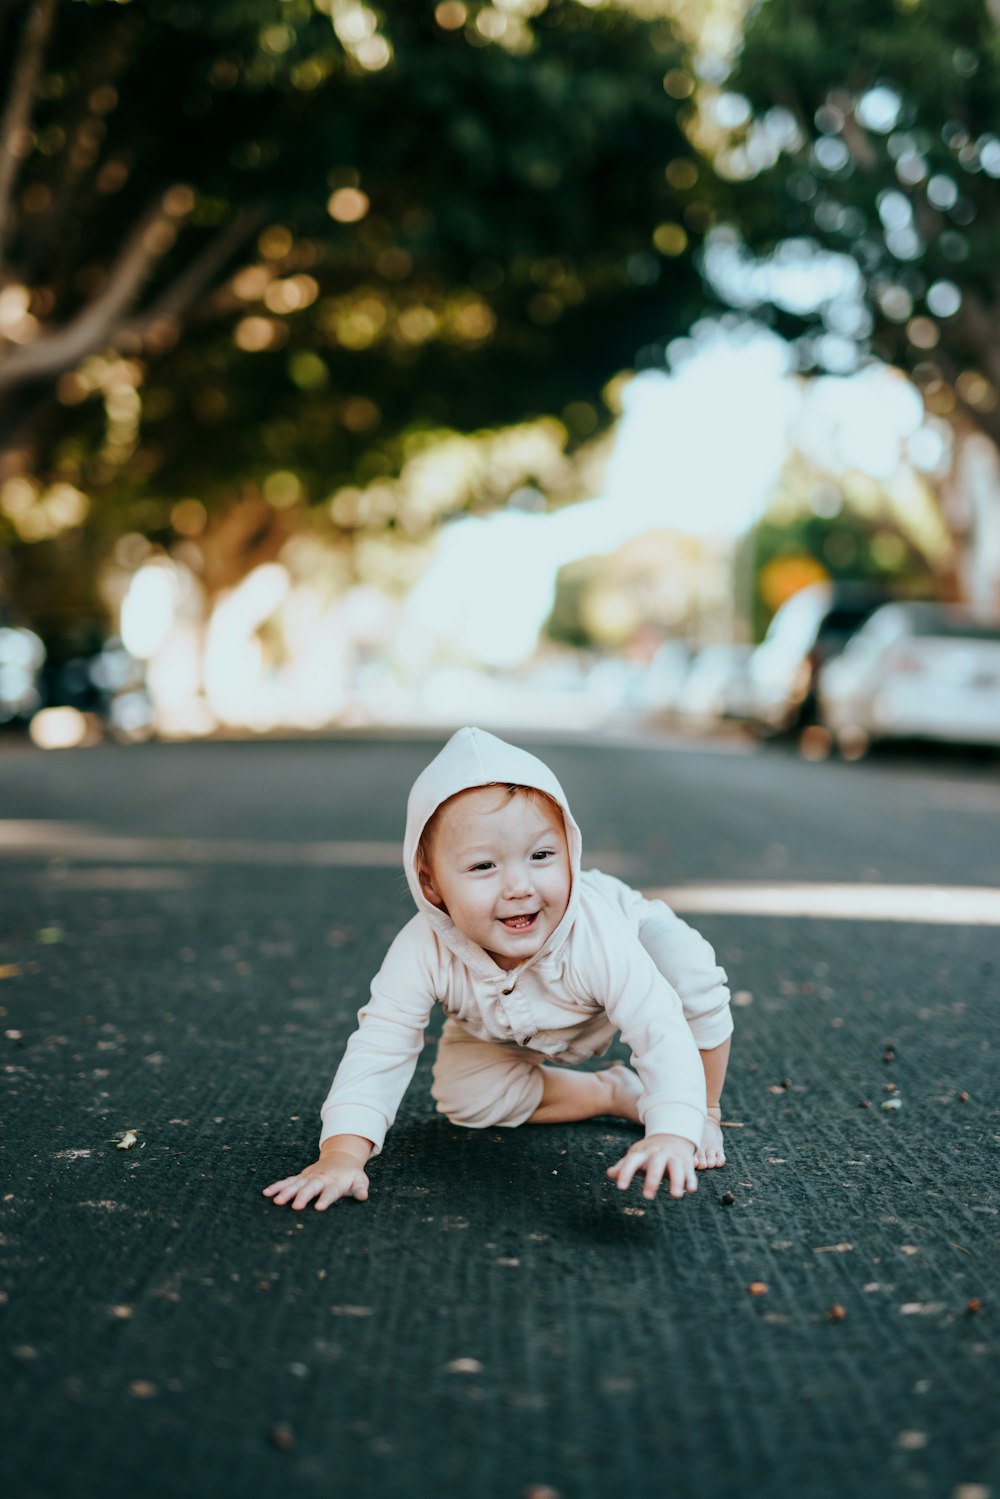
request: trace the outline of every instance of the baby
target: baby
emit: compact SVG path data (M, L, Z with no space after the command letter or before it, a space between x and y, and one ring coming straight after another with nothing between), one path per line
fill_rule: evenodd
M610 1114L644 1125L645 1133L607 1173L623 1191L641 1170L646 1198L653 1198L665 1176L673 1198L697 1190L696 1170L724 1165L720 1101L733 1031L726 977L708 943L668 908L598 870L581 871L581 836L558 780L538 758L476 728L462 728L413 783L408 803L403 862L418 912L393 940L322 1108L319 1160L263 1189L277 1204L324 1209L342 1197L368 1198L367 1161L380 1151L416 1065L432 1007L440 1002L447 1015L432 1074L436 1109L456 1125L478 1128L572 1121ZM619 1063L596 1073L556 1066L605 1054L618 1031L631 1050L635 1071Z

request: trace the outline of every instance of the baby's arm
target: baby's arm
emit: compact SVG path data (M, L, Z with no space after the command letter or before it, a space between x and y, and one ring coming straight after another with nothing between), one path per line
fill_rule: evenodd
M600 1003L630 1049L643 1089L640 1111L646 1134L608 1172L624 1190L639 1170L645 1174L645 1195L652 1198L666 1175L672 1197L697 1190L693 1159L705 1125L705 1077L699 1054L678 997L637 938L624 916L605 906L581 923L576 981Z
M296 1210L305 1207L314 1197L316 1210L323 1210L342 1197L351 1197L364 1202L368 1197L369 1179L364 1169L374 1143L359 1136L344 1134L329 1137L322 1143L318 1160L305 1168L298 1174L277 1181L263 1190L263 1195L273 1197L275 1204L284 1205L292 1198L291 1207Z
M686 1020L697 1044L705 1076L708 1111L702 1136L695 1153L695 1166L700 1170L724 1166L726 1158L721 1128L721 1100L729 1059L733 1027L727 978L710 943L660 900L648 900L640 896L637 903L638 937L656 965L680 997Z
M649 899L619 879L596 870L589 870L582 879L622 914L659 970L679 997L684 1014L699 1049L703 1051L716 1048L733 1032L727 976L710 943L660 899Z
M698 931L685 922L661 900L649 900L639 896L638 921L638 937L657 967L679 996L686 1019L699 1049L703 1052L716 1048L732 1034L733 1024L730 1009L730 997L726 972L718 963L713 947Z
M292 1206L299 1209L315 1198L319 1210L345 1196L365 1201L370 1183L364 1167L370 1158L379 1153L416 1066L434 997L424 933L416 917L395 939L371 987L371 997L358 1013L358 1027L350 1038L321 1111L322 1126L318 1159L300 1172L273 1182L262 1191L281 1206L293 1198Z
M699 1051L706 1082L708 1115L695 1158L696 1167L703 1169L726 1164L721 1127L721 1099L729 1058L733 1026L727 977L710 943L659 899L648 899L620 879L593 870L586 877L626 916L647 952L680 999L684 1014Z

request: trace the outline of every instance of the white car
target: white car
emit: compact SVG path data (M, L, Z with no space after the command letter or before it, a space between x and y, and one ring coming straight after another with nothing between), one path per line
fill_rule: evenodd
M641 705L648 713L665 713L673 711L677 705L678 696L691 665L695 650L690 642L684 639L671 639L664 642L657 650L644 672L641 696Z
M840 653L853 635L889 599L884 589L862 581L817 582L798 591L777 610L760 645L753 652L748 666L752 706L750 715L760 730L771 735L791 732L811 723L815 716L817 684L828 663Z
M717 644L704 647L697 653L676 695L675 713L686 726L697 729L709 728L724 719L744 719L750 714L751 706L747 669L752 647L740 644Z
M886 605L875 612L838 658L828 664L818 684L820 715L844 755L856 759L875 740L910 738L959 743L1000 746L1000 621L989 622L958 606L903 602Z

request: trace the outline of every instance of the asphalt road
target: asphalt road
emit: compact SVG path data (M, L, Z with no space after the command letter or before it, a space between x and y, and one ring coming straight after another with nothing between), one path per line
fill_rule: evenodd
M370 977L412 905L395 858L408 786L435 742L345 740L97 749L46 755L12 743L0 746L0 982L6 1095L0 1211L0 1491L14 1499L439 1499L771 1498L986 1499L1000 1495L997 1341L1000 1289L997 926L715 913L691 918L713 942L739 1000L725 1113L730 1162L681 1203L619 1194L603 1173L636 1133L614 1121L474 1133L436 1117L428 1091L432 1039L373 1176L371 1201L294 1214L261 1197L262 1186L314 1158L319 1107ZM996 763L948 756L812 766L783 751L566 742L540 748L565 783L592 861L644 887L729 882L839 882L874 890L885 884L1000 887L1000 779Z

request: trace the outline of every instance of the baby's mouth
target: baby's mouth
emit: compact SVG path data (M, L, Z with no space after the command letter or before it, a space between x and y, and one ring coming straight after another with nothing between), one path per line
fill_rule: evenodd
M535 912L529 914L516 916L507 918L500 918L502 924L512 931L524 931L530 929L536 920L539 913Z

